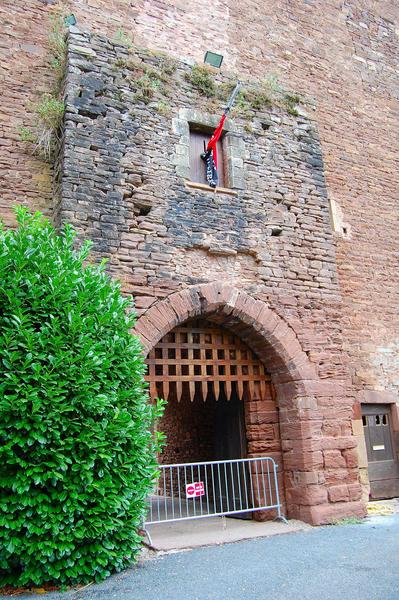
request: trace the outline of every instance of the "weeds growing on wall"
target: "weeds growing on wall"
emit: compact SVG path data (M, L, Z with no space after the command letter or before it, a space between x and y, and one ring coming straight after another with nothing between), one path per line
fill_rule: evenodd
M112 39L113 43L118 44L124 46L128 49L130 49L133 45L133 40L131 36L126 32L122 29L118 28L120 29L117 29Z
M38 102L30 104L30 109L33 114L33 126L29 128L25 127L19 128L20 140L32 144L32 154L36 155L51 163L60 141L60 130L65 108L62 99L62 84L65 73L67 48L65 38L64 12L60 13L51 17L51 27L48 37L48 62L53 75L53 83L50 91L43 95Z
M237 99L232 113L245 119L249 115L251 110L264 111L275 106L282 108L290 114L294 116L298 115L297 105L301 102L299 95L286 92L281 84L280 84L276 75L270 75L259 81L256 85L252 84L245 84Z
M190 72L186 74L186 78L191 84L200 94L209 98L216 96L216 86L212 72L206 65L197 65L197 64L192 67Z
M152 100L158 100L158 104L164 105L164 109L167 104L166 99L170 97L172 93L171 77L177 68L177 62L163 54L159 54L159 59L156 66L150 65L142 61L135 58L125 59L117 59L114 64L114 68L122 73L131 90L134 92L134 100L147 104ZM161 107L160 114L164 111Z
M34 129L23 127L19 129L21 140L32 143L34 147L32 152L38 155L50 162L60 141L59 133L65 109L64 102L60 100L51 94L44 94L41 99L37 104L30 106L35 118L36 125Z
M293 116L298 116L298 111L297 107L300 103L301 99L300 98L297 94L285 93L284 96L284 102L287 112Z
M160 115L167 116L171 113L171 109L170 104L162 100L159 100L157 104L157 111Z
M278 106L284 109L290 114L294 116L298 115L297 105L302 101L299 95L285 91L283 87L279 82L277 76L272 74L262 79L256 83L244 82L242 88L236 98L232 112L233 116L239 117L245 119L249 118L253 110L258 111L264 111L270 109L274 106ZM186 78L197 91L201 95L209 99L215 99L225 103L228 99L235 86L235 83L226 83L216 84L212 71L206 65L194 65L191 69L190 73L186 74Z
M156 455L162 436L152 434L153 422L162 412L161 404L150 406L143 377L145 369L141 345L131 332L135 317L130 300L122 297L119 285L107 276L102 265L86 264L90 246L86 242L80 250L74 250L74 232L67 225L60 236L40 214L32 215L20 207L17 211L18 226L16 230L0 228L0 489L0 583L16 586L39 586L47 583L64 585L97 581L129 565L138 553L142 541L138 531L146 511L146 499L157 474Z
M146 50L149 56L149 62L133 56L129 57L121 57L115 60L114 69L119 72L125 83L134 94L133 100L147 104L156 100L156 108L159 114L166 115L170 113L169 106L174 93L175 86L179 85L178 78L174 77L179 62L164 53ZM266 111L278 106L293 116L298 116L298 106L301 102L299 95L286 91L280 83L276 75L271 74L256 82L244 82L241 90L238 94L231 114L244 120L252 117L254 111ZM198 95L204 99L208 111L217 111L225 104L236 85L236 81L218 83L215 78L215 72L209 66L195 64L184 74L184 78L189 82Z
M56 74L57 78L55 82L55 93L59 93L62 82L65 72L66 65L67 47L65 36L65 28L64 15L51 16L51 28L48 37L48 55L49 63L54 73Z

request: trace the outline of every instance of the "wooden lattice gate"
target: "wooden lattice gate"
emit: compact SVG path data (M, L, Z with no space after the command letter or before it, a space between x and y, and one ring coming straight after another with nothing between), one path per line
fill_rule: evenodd
M245 397L260 399L267 395L267 388L270 384L270 376L261 362L241 339L229 331L205 321L188 322L188 323L169 332L150 352L147 362L151 397L176 398L179 402L183 393L188 393L191 400L200 395L205 402L211 393L217 401L222 394L229 401L234 391L241 400Z

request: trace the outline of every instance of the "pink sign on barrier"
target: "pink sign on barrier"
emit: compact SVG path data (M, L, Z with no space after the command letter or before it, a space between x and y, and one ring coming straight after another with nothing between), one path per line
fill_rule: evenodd
M187 484L186 487L186 498L193 498L205 495L205 491L203 482L192 482L194 483Z

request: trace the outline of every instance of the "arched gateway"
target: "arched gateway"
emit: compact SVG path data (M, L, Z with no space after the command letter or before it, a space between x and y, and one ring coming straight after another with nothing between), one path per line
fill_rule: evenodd
M364 507L360 500L361 489L358 481L356 443L349 428L342 436L331 428L331 419L327 422L323 415L327 403L336 403L340 411L351 411L350 398L346 398L342 382L319 379L316 367L302 349L294 332L266 303L230 286L214 283L182 290L153 305L138 321L135 330L149 353L149 378L154 396L161 393L171 399L164 420L171 442L166 452L172 453L187 454L184 444L177 444L178 427L186 428L184 409L172 415L174 404L202 407L203 428L208 427L208 446L196 450L204 453L221 451L215 448L213 429L222 421L229 422L228 411L236 416L246 404L249 408L241 412L240 434L237 430L237 418L231 416L227 431L219 430L219 437L233 440L235 450L250 456L273 454L280 464L281 479L280 486L285 492L287 515L316 524L324 523L348 514L363 515ZM328 458L330 452L338 452L342 458L338 468L329 469ZM247 349L248 365L237 362L237 351ZM229 359L218 365L216 357L219 350L229 351ZM339 482L345 481L345 496L335 499L331 492L343 487ZM204 376L214 360L218 372L213 371L211 380L204 380ZM220 416L203 419L211 406ZM212 358L207 359L206 350L211 350ZM197 428L202 417L196 416ZM207 349L206 335L211 347ZM219 373L219 367L224 367L224 372Z
M165 413L158 426L167 436L167 444L159 459L162 464L191 463L206 461L220 461L267 456L274 459L281 473L279 488L283 490L281 447L277 406L270 375L263 364L246 344L229 330L204 319L190 320L166 334L150 352L147 361L151 398L162 397L168 401ZM275 516L266 512L263 516Z

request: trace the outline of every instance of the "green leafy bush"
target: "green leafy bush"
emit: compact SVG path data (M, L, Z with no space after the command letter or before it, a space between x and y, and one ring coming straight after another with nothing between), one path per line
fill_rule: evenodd
M22 586L57 582L61 584L99 580L129 565L137 554L141 541L138 529L145 513L145 499L157 475L156 456L161 436L153 437L153 422L162 412L162 402L153 407L149 404L143 377L145 369L138 339L130 334L134 321L131 302L122 297L119 286L106 275L103 265L83 265L89 254L89 243L74 251L74 233L68 225L60 236L40 214L32 215L20 207L17 211L18 228L13 230L0 229L0 583Z

